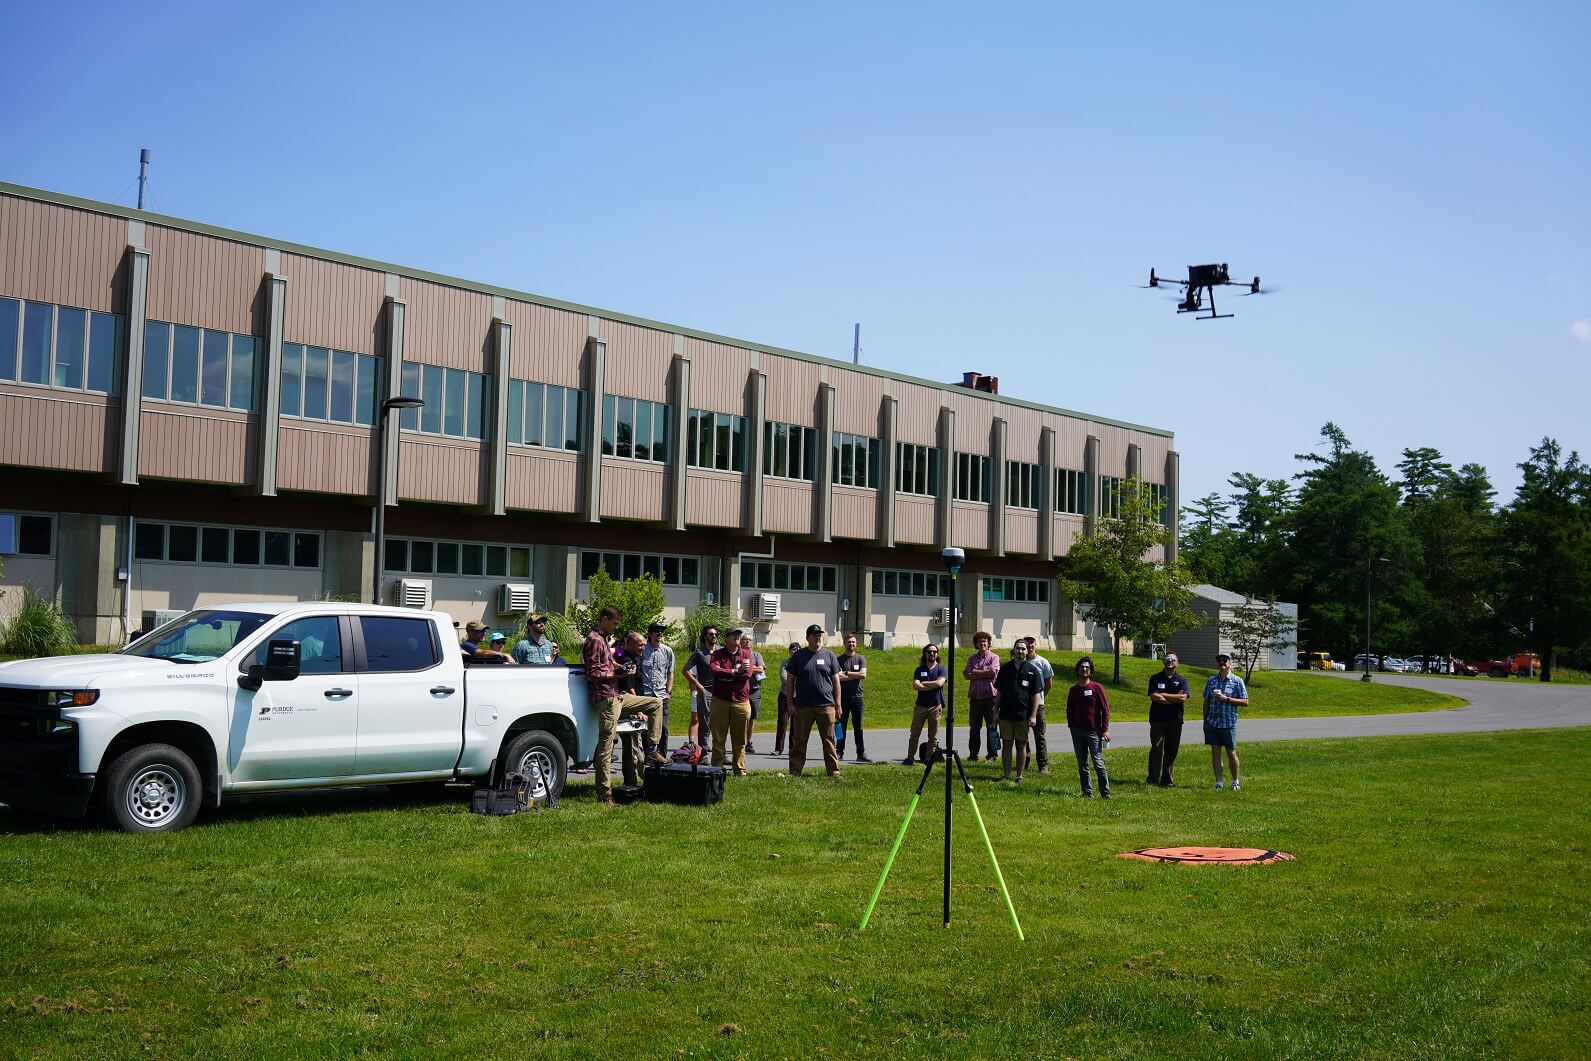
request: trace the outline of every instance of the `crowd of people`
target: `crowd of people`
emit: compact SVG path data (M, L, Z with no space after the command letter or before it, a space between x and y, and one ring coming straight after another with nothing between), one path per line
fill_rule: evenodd
M623 616L612 606L603 609L581 648L581 661L599 727L594 770L598 801L613 803L610 762L621 728L629 729L620 751L624 784L638 785L643 763L668 763L669 708L676 677L674 650L663 641L665 625L652 622L645 635L632 631L621 640L615 635ZM778 668L774 756L787 755L791 775L805 772L811 731L817 728L825 772L837 777L849 742L855 763L870 763L865 750L864 712L868 667L855 634L847 635L840 656L824 646L825 629L815 623L806 629L806 643L792 642ZM1035 637L1017 639L1003 663L992 650L992 635L980 630L962 670L969 708L968 760L1000 761L1002 781L1022 783L1030 764L1041 774L1049 774L1045 707L1054 685L1054 668L1037 650ZM682 672L691 692L687 740L710 754L710 762L744 777L768 665L746 631L707 625ZM1076 663L1064 706L1083 797L1112 796L1104 752L1110 741L1110 705L1106 689L1094 678L1093 661L1085 655ZM1173 652L1148 683L1150 742L1147 785L1172 787L1190 689ZM1223 765L1230 771L1232 791L1241 789L1235 736L1239 709L1249 703L1247 689L1224 653L1203 689L1203 734L1210 751L1216 790L1225 788ZM935 755L949 674L941 661L939 645L925 645L910 678L915 700L903 766L929 762ZM559 645L547 637L545 616L532 616L511 650L506 636L474 621L466 625L460 649L471 662L534 665L562 664Z

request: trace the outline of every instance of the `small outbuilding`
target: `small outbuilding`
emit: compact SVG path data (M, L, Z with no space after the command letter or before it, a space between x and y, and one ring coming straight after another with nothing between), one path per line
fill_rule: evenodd
M1215 667L1217 653L1234 654L1231 626L1234 614L1238 609L1259 604L1241 594L1208 584L1199 584L1191 587L1193 595L1189 608L1203 620L1200 625L1177 633L1169 642L1169 649L1177 653L1182 663L1202 667ZM1260 654L1255 669L1294 669L1296 662L1296 626L1298 611L1296 603L1276 602L1275 607L1280 614L1293 621L1293 630L1286 645Z

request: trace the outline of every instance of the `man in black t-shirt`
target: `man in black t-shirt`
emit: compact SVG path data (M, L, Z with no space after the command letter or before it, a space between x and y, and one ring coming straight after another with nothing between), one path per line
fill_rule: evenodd
M1043 674L1029 657L1027 643L1020 639L1013 643L1010 660L1001 666L995 682L997 709L1002 740L1002 780L1012 780L1011 771L1014 756L1016 769L1014 781L1020 782L1023 778L1029 755L1028 736L1044 703Z
M692 691L690 719L687 738L705 749L711 740L710 719L711 692L713 683L710 658L717 647L719 632L716 626L710 625L702 630L698 647L685 665L684 675Z
M845 728L848 720L854 732L857 763L871 763L865 753L865 741L863 729L863 684L867 676L867 660L857 651L858 637L853 633L844 639L845 652L838 657L839 674L840 718L836 738L837 756L843 760L845 745Z
M790 736L789 767L791 775L800 776L805 766L807 744L814 722L819 730L826 770L831 777L839 775L840 769L834 738L834 726L837 718L836 695L836 677L839 672L839 662L835 655L822 645L823 629L815 623L807 628L807 645L792 656L784 675L785 690L794 715Z
M1150 701L1149 717L1151 749L1149 753L1147 784L1170 788L1173 783L1173 765L1179 752L1184 719L1184 706L1190 695L1188 683L1177 671L1179 661L1176 653L1167 653L1163 662L1163 670L1150 678L1148 685Z

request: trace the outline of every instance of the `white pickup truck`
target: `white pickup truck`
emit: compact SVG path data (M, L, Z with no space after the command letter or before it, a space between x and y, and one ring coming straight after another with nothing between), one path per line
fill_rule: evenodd
M33 659L0 664L0 803L66 817L81 817L98 801L108 821L131 833L180 829L231 794L315 787L485 779L538 766L552 795L561 793L570 760L586 766L595 750L596 722L579 668L465 665L446 614L398 608L322 602L233 604L194 611L144 636L118 653Z

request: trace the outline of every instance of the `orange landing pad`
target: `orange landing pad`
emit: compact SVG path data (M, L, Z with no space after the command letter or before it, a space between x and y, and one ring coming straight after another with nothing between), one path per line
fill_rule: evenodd
M1158 849L1144 849L1118 854L1118 858L1170 863L1201 864L1252 865L1281 861L1294 861L1294 855L1274 850L1249 848L1191 847L1175 847Z

